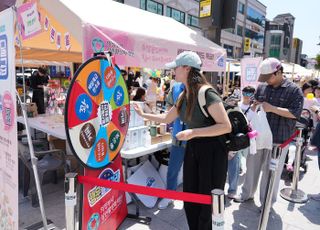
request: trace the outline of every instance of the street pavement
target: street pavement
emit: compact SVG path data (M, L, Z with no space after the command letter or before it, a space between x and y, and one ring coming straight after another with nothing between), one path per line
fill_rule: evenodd
M274 230L280 229L291 230L303 229L312 230L320 230L320 201L316 201L311 199L306 203L302 204L296 204L289 202L278 196L277 202L274 204L273 209L270 213L268 225L267 229ZM127 218L122 224L119 229L142 230L146 229L163 230L189 229L188 228L183 207L183 202L179 201L175 201L173 205L164 210L158 210L156 207L152 209L147 208L140 204L140 214L152 218L151 224L148 226ZM225 229L257 229L260 215L259 206L260 208L259 193L257 192L254 200L240 204L232 201L226 198L225 221ZM43 186L44 202L47 218L51 220L60 229L65 229L64 198L63 179L60 179L59 184L47 184ZM299 189L303 190L307 195L320 193L320 172L318 168L316 152L308 152L308 170L306 174L301 170L301 177L299 183ZM29 197L23 198L20 191L19 196L19 228L22 229L35 223L41 221L40 209L31 207L31 203ZM135 204L128 204L129 213L135 213ZM280 189L291 185L287 182L281 180L280 185ZM241 176L240 181L239 192L243 181Z

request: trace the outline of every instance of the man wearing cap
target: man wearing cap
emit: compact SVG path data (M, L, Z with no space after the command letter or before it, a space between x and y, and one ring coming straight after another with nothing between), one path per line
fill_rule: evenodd
M255 96L257 103L261 104L264 110L267 114L267 118L273 135L273 144L283 144L295 131L296 120L300 118L303 106L303 95L299 87L284 77L283 72L283 68L280 61L275 58L267 58L260 64L260 75L258 81L261 82L265 82L268 84L260 84L257 89ZM274 188L272 200L272 204L276 201L280 178L283 169L284 163L288 149L288 145L282 149L277 168ZM260 201L263 202L265 196L268 177L267 173L263 173L260 186L262 187L260 194ZM271 156L271 151L264 149L263 153L256 156L256 161L263 161L270 162ZM241 198L245 199L252 199L253 197L251 193L249 196Z

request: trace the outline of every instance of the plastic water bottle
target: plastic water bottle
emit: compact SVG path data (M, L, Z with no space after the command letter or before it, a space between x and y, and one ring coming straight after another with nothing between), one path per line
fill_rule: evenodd
M256 138L251 138L250 141L250 149L249 150L251 155L253 155L257 153L256 140Z
M258 132L256 130L252 130L252 131L248 133L248 135L250 139L250 144L249 153L252 155L256 154L257 150L256 143L256 136L258 136Z

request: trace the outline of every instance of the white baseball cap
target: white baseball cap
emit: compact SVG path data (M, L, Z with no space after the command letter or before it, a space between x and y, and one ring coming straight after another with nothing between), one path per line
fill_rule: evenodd
M168 69L173 69L179 66L188 66L193 67L199 70L201 69L202 62L198 54L192 51L183 51L183 52L178 55L177 55L176 59L172 62L165 64L165 67Z
M263 60L259 67L260 71L260 75L258 81L261 82L265 82L271 77L273 73L277 72L281 67L282 66L280 61L278 59L274 58L265 58L267 59Z

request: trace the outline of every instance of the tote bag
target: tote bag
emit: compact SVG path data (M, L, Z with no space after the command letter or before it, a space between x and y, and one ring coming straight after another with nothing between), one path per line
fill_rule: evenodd
M266 112L263 110L262 106L258 106L257 111L253 117L251 121L252 128L258 132L258 134L256 138L256 144L257 150L262 149L268 149L272 150L272 147L273 139L271 130L266 116Z

